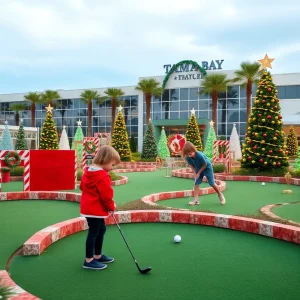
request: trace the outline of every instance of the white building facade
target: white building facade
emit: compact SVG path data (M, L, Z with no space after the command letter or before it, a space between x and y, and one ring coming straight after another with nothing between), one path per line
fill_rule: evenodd
M167 75L152 77L162 84L165 83L165 91L160 98L153 97L151 107L151 117L157 137L163 125L167 134L178 133L184 133L190 117L190 110L194 108L198 122L202 127L202 136L204 140L208 130L207 124L211 119L211 96L200 94L202 74L191 66L186 66L171 74L167 82L163 82ZM228 87L227 93L219 93L217 116L217 136L224 136L229 139L234 122L242 140L246 132L246 90L238 84ZM53 115L58 131L62 132L62 126L66 125L69 138L73 138L77 127L76 121L80 119L82 123L82 127L85 137L87 133L87 105L80 100L80 95L84 90L57 90L61 97L60 104L53 111ZM292 73L290 74L273 74L273 80L277 87L284 124L300 124L300 73ZM145 126L145 104L143 94L135 89L136 85L120 87L125 94L122 98L124 107L123 112L129 136L134 135L138 140L138 149L141 151ZM94 100L93 107L92 132L110 132L111 124L111 108L109 103L97 104ZM0 94L0 124L7 120L10 125L15 125L15 113L9 109L11 103L26 102L23 94ZM36 109L36 127L41 128L46 116L45 105L37 104ZM20 112L20 116L24 121L24 126L31 127L31 111ZM218 70L207 70L207 73L214 72L221 72L226 74L229 80L234 77L234 71ZM102 97L107 88L94 88ZM252 99L254 98L257 86L253 85ZM139 80L143 79L151 77L140 77ZM165 66L165 71L171 68Z

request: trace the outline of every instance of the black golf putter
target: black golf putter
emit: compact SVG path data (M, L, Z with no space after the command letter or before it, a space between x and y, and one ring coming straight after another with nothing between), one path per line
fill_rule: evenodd
M145 274L149 272L150 270L151 272L151 267L148 267L144 269L141 269L138 264L138 263L129 247L129 246L124 236L118 223L115 218L114 214L112 212L111 215L113 217L114 221L118 228L125 243L135 263L138 269L141 274Z

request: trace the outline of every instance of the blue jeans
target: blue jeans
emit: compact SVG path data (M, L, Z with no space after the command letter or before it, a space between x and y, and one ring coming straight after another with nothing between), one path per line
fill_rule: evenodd
M207 167L207 168L203 170L203 171L200 175L198 179L196 180L195 185L198 185L202 183L204 175L206 177L208 182L210 186L213 186L215 183L214 179L214 175L212 167ZM197 172L198 173L199 169Z
M98 255L102 254L102 249L104 237L104 235L106 231L106 227L105 223L104 218L93 218L87 217L87 222L89 227L86 242L86 258L92 258L95 256L93 255Z

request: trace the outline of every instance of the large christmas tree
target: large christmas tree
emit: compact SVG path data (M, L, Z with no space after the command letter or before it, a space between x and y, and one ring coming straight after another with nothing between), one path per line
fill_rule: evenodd
M70 150L70 147L65 125L63 125L63 129L61 135L59 143L59 149L62 150Z
M167 158L165 157L170 157L170 152L168 146L166 134L163 126L161 132L161 133L158 145L158 155L163 159Z
M288 154L290 156L297 156L298 152L298 143L297 138L295 134L293 126L291 126L289 132L286 143Z
M12 139L10 134L8 126L8 122L6 120L5 122L5 127L3 132L1 141L0 146L0 150L14 150Z
M157 145L156 140L154 135L153 126L151 120L149 120L149 122L147 126L146 131L143 142L142 152L141 154L141 158L156 158L158 153L157 149Z
M111 144L114 149L118 152L122 161L131 161L131 153L126 126L122 112L122 108L121 104L118 108L119 111L116 118L114 125L112 136L112 140Z
M82 125L82 121L80 120L78 121L77 122L77 128L74 137L72 145L72 150L76 150L76 153L77 159L80 163L82 161L83 143L84 136L81 125Z
M242 167L247 167L264 169L277 168L283 166L288 166L288 160L286 148L284 144L284 133L282 130L282 117L280 114L280 105L277 93L276 87L273 82L271 74L265 70L262 73L258 86L254 103L249 120L247 132L245 141L243 145L242 163Z
M186 136L186 140L192 143L196 147L198 151L202 151L203 149L200 133L195 114L195 110L193 108L191 111L191 116L187 127Z
M216 141L217 140L216 135L214 128L214 123L212 120L210 123L210 127L208 135L206 140L204 152L203 152L212 162L213 156L213 149L214 141ZM218 155L218 153L215 154Z
M39 149L48 150L57 150L58 148L58 136L57 131L54 120L52 114L53 107L50 106L50 103L46 109L47 109L47 113L45 121L42 128L40 140Z
M236 127L236 124L233 124L232 132L230 138L230 144L229 149L234 155L235 160L240 160L242 157L242 153L241 149L240 140Z
M15 150L28 150L27 141L26 143L24 129L21 119L21 125L20 123L19 129L17 135L16 141Z

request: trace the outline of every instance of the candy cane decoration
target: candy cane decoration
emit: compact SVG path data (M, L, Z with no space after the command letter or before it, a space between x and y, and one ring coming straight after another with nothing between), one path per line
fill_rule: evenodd
M230 153L229 149L230 143L229 141L219 140L215 141L214 140L213 151L213 165L215 165L217 163L224 163L227 168L227 172L230 173ZM218 158L216 154L217 152L217 147L219 147L220 146L224 146L226 147L225 152L225 157L223 158Z
M11 151L13 152L17 152L22 160L24 160L24 183L23 187L24 191L29 191L30 189L30 151L28 150L1 150L0 152L0 164L2 167L2 163L1 161L4 160L6 154ZM0 192L1 190L1 182L0 184Z
M99 139L98 137L94 138L96 137L88 137L83 139L83 147L82 164L82 169L85 169L86 165L86 155L91 155L95 156L98 151L99 147ZM96 147L95 152L92 154L87 153L85 149L85 143L89 141L90 141L94 143Z

